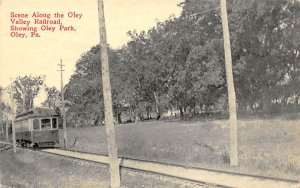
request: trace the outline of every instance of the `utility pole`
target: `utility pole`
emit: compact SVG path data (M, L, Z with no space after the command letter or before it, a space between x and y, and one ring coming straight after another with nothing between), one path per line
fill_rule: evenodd
M102 72L103 92L104 98L105 116L105 120L106 132L108 144L108 148L110 167L111 188L120 188L120 173L119 164L117 156L117 147L115 133L113 118L112 103L111 91L109 71L108 52L107 40L105 23L104 8L103 0L98 0L99 27L100 39L100 48L101 56Z
M64 94L63 81L63 66L66 66L62 64L62 59L60 60L60 64L57 65L60 66L60 70L57 71L60 71L61 75L61 102L62 110L63 124L64 140L64 148L67 149L67 132L66 123L65 106Z
M14 103L13 92L11 88L11 96L10 94L11 100L12 116L12 132L13 148L13 152L16 153L16 144L15 129L15 105ZM11 82L12 84L12 81Z
M230 127L230 165L232 166L236 166L238 165L238 161L237 140L237 124L236 103L236 98L235 94L233 77L232 64L231 49L229 32L228 23L226 0L220 0L221 14L223 33L224 48L225 56L225 60L226 78L227 82L228 100L229 105Z

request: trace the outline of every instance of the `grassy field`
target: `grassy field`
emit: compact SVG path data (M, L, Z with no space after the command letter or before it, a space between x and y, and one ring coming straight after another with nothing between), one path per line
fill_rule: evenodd
M0 187L14 187L18 188L41 187L45 188L56 187L81 187L85 184L89 187L108 187L109 178L108 173L108 169L101 167L70 160L54 156L55 157L43 153L39 154L35 152L27 151L18 149L17 153L15 154L10 150L0 152Z
M16 155L10 150L2 151L0 154L0 187L7 188L109 188L109 171L108 166L89 162L72 159L44 153L18 149ZM121 169L121 188L139 188L143 187L156 188L190 188L198 187L193 183L184 181L180 181L173 178L161 177L157 175L149 174L142 174L124 169Z
M269 176L287 178L300 179L300 120L294 120L274 119L272 120L250 120L240 120L238 123L238 137L239 167L230 167L229 162L229 125L228 121L222 120L201 122L181 121L156 121L119 125L116 126L116 130L119 155L123 157L142 159L189 166L210 168ZM68 128L68 133L70 149L80 151L107 154L107 144L104 126L98 127Z

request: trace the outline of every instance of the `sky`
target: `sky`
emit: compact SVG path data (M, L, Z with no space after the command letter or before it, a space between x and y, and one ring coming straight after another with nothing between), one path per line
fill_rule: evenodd
M81 54L87 51L93 46L100 42L99 36L98 17L97 0L0 0L1 3L0 8L0 86L6 87L10 84L10 79L14 79L18 76L30 75L34 76L39 75L46 75L45 83L49 86L54 86L60 89L60 76L58 64L61 58L65 65L64 70L64 84L66 84L75 70L76 61L80 58ZM157 21L163 21L167 19L172 15L179 16L181 11L177 4L183 0L104 0L104 4L108 44L113 48L118 48L125 44L130 38L125 34L131 30L147 30L155 25ZM37 25L33 24L34 18L31 17L34 12L37 14L50 14L55 21L53 15L57 12L62 13L66 16L62 20L64 27L73 26L77 31L68 31L60 32L58 26L54 32L46 30L39 33L41 37L29 37L30 31L27 38L11 37L12 33L11 29L12 19L32 21L28 26L37 26L39 31L42 25ZM14 14L28 14L28 18L11 17L12 11ZM43 92L38 98L38 103L42 102ZM13 24L17 26L27 26L22 24ZM67 16L70 12L70 18Z

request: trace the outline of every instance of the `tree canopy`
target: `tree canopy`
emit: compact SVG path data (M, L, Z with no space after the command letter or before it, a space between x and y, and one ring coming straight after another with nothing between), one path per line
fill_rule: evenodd
M226 111L226 84L222 30L218 0L187 0L179 4L183 11L177 19L173 16L163 22L159 22L151 29L141 32L129 31L130 41L120 49L109 49L109 55L113 100L114 109L116 118L121 121L120 116L124 113L130 114L130 120L154 117L160 118L163 112L170 111L179 111L181 115L194 113ZM299 110L299 101L300 89L299 85L300 51L300 5L299 1L293 0L263 1L256 0L248 1L237 0L229 2L228 8L234 77L239 111L249 112L262 111L268 113L272 111L271 105L298 105ZM99 46L95 46L81 56L76 65L76 70L66 88L66 99L71 103L68 113L73 121L84 121L80 124L99 124L103 114L103 103L101 73L101 66Z
M8 115L8 112L9 114L11 110L9 106L6 104L5 103L2 99L3 93L4 95L4 90L5 90L1 85L0 88L0 121L3 121L4 120L4 116L7 115Z
M61 101L61 95L60 97L61 92L56 89L58 88L54 87L49 87L45 85L44 87L45 89L46 94L46 98L42 105L48 108L54 109L59 107L59 105L58 105Z
M18 107L17 111L19 112L26 111L34 107L34 99L39 93L44 82L45 78L45 76L34 76L28 75L30 76L21 76L17 77L15 81L13 82L12 87L13 98L16 100Z

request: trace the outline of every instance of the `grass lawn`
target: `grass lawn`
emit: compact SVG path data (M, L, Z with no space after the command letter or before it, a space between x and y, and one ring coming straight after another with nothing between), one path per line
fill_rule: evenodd
M18 149L16 155L10 150L2 151L0 154L0 187L7 188L109 188L109 170L107 165L105 165L72 159L44 153ZM190 182L176 180L173 178L162 177L154 174L142 174L124 169L121 169L121 188L139 188L143 187L156 188L190 188L199 187L195 184Z
M230 167L229 162L229 121L221 120L201 122L177 121L156 121L117 125L116 130L119 155L124 157L142 159L161 162L186 165L196 167L201 167L218 169L284 178L300 179L300 120L286 120L277 118L272 120L238 120L238 137L239 167ZM68 128L68 141L70 146L76 141L75 145L69 149L80 151L107 154L107 144L104 125L101 127ZM63 135L61 130L61 136Z
M45 188L60 187L70 188L77 187L94 187L108 187L109 178L107 167L94 166L89 164L63 158L35 152L18 149L15 155L12 150L2 151L0 154L0 186L6 187L27 188L36 188L41 187Z

